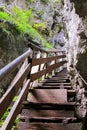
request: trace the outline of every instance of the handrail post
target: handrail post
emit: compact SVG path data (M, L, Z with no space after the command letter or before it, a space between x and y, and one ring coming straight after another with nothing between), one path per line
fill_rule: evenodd
M32 67L31 70L31 74L32 74L39 71L40 67L39 65ZM33 57L35 57L37 59L41 57L41 52L39 51L35 52L37 51L33 50L33 54L34 52ZM34 87L38 85L38 79L34 81L33 81L32 85L31 83L32 87Z
M52 70L52 76L56 75L55 74L55 70ZM55 60L51 62L51 66L53 64L55 64ZM55 53L53 53L53 56L55 56Z

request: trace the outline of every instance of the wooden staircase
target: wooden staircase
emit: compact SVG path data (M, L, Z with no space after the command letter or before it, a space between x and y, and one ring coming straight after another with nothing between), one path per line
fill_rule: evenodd
M73 90L70 82L67 70L65 69L67 61L66 60L66 55L64 51L55 49L47 51L42 49L34 44L30 43L29 45L29 49L24 53L15 59L10 63L4 67L0 70L0 83L2 88L2 82L10 78L8 77L13 73L15 74L11 81L8 84L7 89L3 96L1 97L0 102L0 121L1 121L4 115L5 114L6 114L9 107L11 108L9 112L4 120L4 123L1 125L0 130L11 130L13 126L14 128L15 121L20 114L20 120L19 124L16 124L15 127L19 130L72 130L80 130L82 129L82 125L81 120L77 118L75 113L75 109L77 106L75 102L75 98L76 94L75 90ZM38 83L38 82L40 78L45 79ZM17 97L17 101L14 101L15 97ZM50 79L46 77L51 76ZM15 71L17 71L16 75ZM55 74L54 76L52 75Z
M44 81L40 82L38 86L32 89L29 89L30 95L29 99L23 102L23 106L22 111L20 118L21 121L18 126L18 130L56 130L81 130L82 126L81 121L76 117L75 116L75 109L76 105L75 100L75 91L73 90L72 89L68 76L67 70L65 68L64 70L58 73L57 72L55 76L52 76L52 78L46 79Z

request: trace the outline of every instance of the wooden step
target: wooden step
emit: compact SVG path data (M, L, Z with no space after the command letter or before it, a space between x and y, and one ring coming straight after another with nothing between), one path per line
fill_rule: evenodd
M44 81L40 82L43 83L65 83L66 85L66 83L70 84L70 83L66 81L68 80L60 79L62 80L53 79L52 80Z
M62 123L64 122L69 123L78 123L82 121L74 117L33 117L29 119L29 122L35 122L48 123Z
M76 105L76 103L74 102L60 103L37 103L25 101L24 103L23 101L23 108L26 109L30 109L31 108L39 110L74 110Z
M56 78L52 78L50 79L46 80L48 79L41 81L41 83L45 83L54 82L58 82L58 83L63 81L68 82L66 81L69 79L60 79ZM68 81L69 84L71 82L69 81Z
M28 109L24 109L23 107L21 115L21 119L25 119L25 120L32 117L74 117L74 111L70 110L66 110L68 111L64 110L44 110L38 109L38 110L34 108L35 109L32 108Z
M43 86L41 85L48 86L71 86L71 84L69 83L65 83L59 82L55 83L57 82L46 82L44 83L39 83L38 86Z
M30 94L30 99L29 100L30 102L39 103L39 102L42 103L46 102L47 103L63 103L67 102L67 90L65 89L34 89Z
M34 89L61 89L61 87L57 87L56 85L56 87L52 86L48 86L44 87L34 87L33 89L29 89L29 93L30 92L34 91ZM70 99L70 97L75 97L76 95L76 91L75 90L67 90L67 95ZM69 89L70 88L71 89L71 87L67 86L64 86L64 89L67 89L65 88Z
M71 88L71 86L37 86L39 87L34 87L34 89L66 89L70 90ZM29 89L29 92L32 92L33 89Z
M81 130L82 128L82 124L80 123L75 123L71 124L71 123L68 124L64 123L60 124L56 123L32 123L24 122L20 122L19 126L18 127L19 130Z
M67 123L65 124L70 123L77 123L81 122L81 120L76 118L77 117L30 117L30 118L27 116L21 116L20 118L21 122L22 120L23 122L27 120L28 121L31 123L35 122L42 123Z

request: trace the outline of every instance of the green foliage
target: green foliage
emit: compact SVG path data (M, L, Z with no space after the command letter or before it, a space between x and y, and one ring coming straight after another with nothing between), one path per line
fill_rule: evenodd
M18 98L18 96L16 96L13 98L13 102L15 102Z
M8 107L7 111L6 111L0 120L0 128L2 126L5 120L11 109L11 107Z
M6 12L1 12L0 10L0 19L5 20L11 22L16 25L19 32L23 34L26 33L28 33L30 36L31 37L35 40L39 40L38 39L42 41L40 42L44 45L43 46L50 48L52 48L52 45L50 44L43 38L42 37L38 32L39 31L35 30L45 25L42 23L38 25L35 24L34 27L36 28L31 27L34 25L32 25L33 21L32 23L33 19L32 10L31 9L27 10L23 10L16 7L14 7L12 13L13 14L9 14Z
M44 2L42 3L46 4L50 1L48 0L41 0L41 2Z
M12 19L11 15L6 12L1 12L0 10L0 19L10 21L12 21Z
M36 23L32 26L36 29L42 29L46 28L46 26L44 22L40 22L42 23Z
M38 80L38 82L41 82L42 81L42 77L41 76Z
M6 111L0 120L0 127L3 127L1 126L5 123L4 122L8 115L12 107L8 107ZM16 130L17 125L19 122L20 121L18 117L17 117L13 125L12 130ZM12 100L16 101L18 97L19 96L14 96L16 97Z

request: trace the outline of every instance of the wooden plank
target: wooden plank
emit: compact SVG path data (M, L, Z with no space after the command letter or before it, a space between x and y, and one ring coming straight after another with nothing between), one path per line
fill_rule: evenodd
M80 120L75 117L47 117L49 118L43 117L33 117L28 120L31 122L35 122L48 123L62 123L66 121L68 123L77 123L82 122Z
M59 55L61 56L56 56L45 58L32 59L32 66L39 65L45 63L50 62L54 60L60 59L61 58L65 58L67 56L65 55Z
M32 66L39 65L45 63L47 63L47 58L40 58L38 59L32 59Z
M3 127L2 125L1 130L11 130L11 128L15 120L17 115L19 114L22 107L22 103L25 99L26 98L26 94L27 94L30 82L30 80L27 80L25 84L22 89L18 99L17 100L13 106L10 112L5 121Z
M46 86L38 86L33 88L36 89L66 89L70 90L71 88L71 86L48 86L44 85ZM32 90L29 90L30 93Z
M48 62L52 62L51 61L59 59L64 58L67 56L65 55L58 55L60 56L48 57L47 60Z
M20 74L22 75L18 75L20 76L14 81L16 82L11 83L11 84L6 92L0 100L0 119L1 117L4 113L7 108L10 104L14 96L15 96L19 89L22 85L25 78L29 73L30 69L30 65L28 64L26 68L24 69L26 70L22 70L24 71Z
M30 75L31 82L32 82L42 76L46 74L46 69L43 70L38 72Z
M50 72L54 69L61 66L66 63L66 61L62 61L62 62L57 63L48 67L48 68L33 74L32 73L30 77L31 81L32 82L45 74Z
M66 61L62 61L58 63L52 65L47 68L47 73L48 73L57 68L61 66L66 63Z
M30 100L28 101L33 102L37 102L35 103L40 102L54 103L62 103L67 102L67 90L65 89L59 89L55 90L51 89L42 89L44 90L40 89L36 89L31 93L30 94ZM64 96L61 96L62 95Z
M41 85L48 86L61 86L59 85L64 86L71 86L71 84L69 83L65 83L59 82L61 83L57 82L58 83L54 82L47 82L43 83L44 82L40 83L39 82L38 86L43 86Z
M32 123L24 122L20 122L19 127L18 125L18 130L81 130L82 128L82 123L75 123L71 124L73 123L68 124L64 123L63 124L53 123Z
M38 110L34 108L35 109L25 109L27 108L23 109L22 108L22 112L20 118L21 121L25 121L25 120L30 118L33 117L38 117L36 116L40 117L44 116L42 117L74 117L74 111L72 110L67 110L69 111L63 110L57 110L58 106L57 108L55 107L57 109L53 110L55 109L49 110L44 110L38 109ZM38 105L37 103L36 105Z
M68 102L60 103L56 103L52 102L54 103L40 102L41 103L37 102L39 103L33 102L29 102L25 101L24 103L23 101L23 109L31 109L29 108L33 109L32 108L36 110L70 110L70 111L74 110L74 109L76 105L76 103L74 102Z

